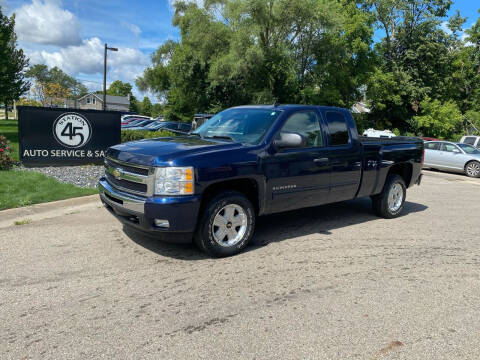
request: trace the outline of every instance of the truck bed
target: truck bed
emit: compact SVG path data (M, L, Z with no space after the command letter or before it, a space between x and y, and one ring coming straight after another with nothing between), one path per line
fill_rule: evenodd
M415 137L411 137L401 136L391 138L369 137L367 137L359 136L359 139L362 144L369 145L397 145L404 144L421 143L424 141L419 138Z

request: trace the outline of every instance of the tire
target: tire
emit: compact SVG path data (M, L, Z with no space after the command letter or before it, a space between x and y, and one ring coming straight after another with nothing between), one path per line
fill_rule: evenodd
M372 201L372 207L374 212L377 216L389 219L398 217L402 213L406 196L406 186L403 178L395 174L393 174L388 176L382 193L371 197ZM389 197L391 201L389 203Z
M476 178L480 178L480 162L476 161L469 161L465 166L465 167L464 171L467 176Z
M232 256L242 251L247 245L253 236L255 225L255 213L254 208L250 201L241 193L234 191L226 191L212 198L207 205L203 208L198 227L194 239L197 246L203 251L212 256L221 257Z

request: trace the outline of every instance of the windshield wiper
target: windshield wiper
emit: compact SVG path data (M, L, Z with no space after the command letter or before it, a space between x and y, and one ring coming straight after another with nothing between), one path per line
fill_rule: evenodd
M236 141L231 137L227 135L215 135L211 136L207 136L209 137L206 136L203 138L218 139L228 140L234 142Z
M203 139L202 135L199 133L194 132L190 132L189 134L188 132L188 135L193 136L197 136Z

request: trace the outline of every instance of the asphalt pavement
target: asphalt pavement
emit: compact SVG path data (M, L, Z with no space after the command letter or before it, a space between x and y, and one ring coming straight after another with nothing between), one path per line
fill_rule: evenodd
M98 202L34 216L23 225L10 223L0 228L0 359L82 359L105 358L128 359L462 359L480 359L480 180L463 176L426 171L422 185L409 189L403 217L391 220L379 219L372 214L368 198L259 218L255 242L239 255L222 259L208 258L192 246L169 245L133 231L125 230ZM25 210L20 216L30 216Z

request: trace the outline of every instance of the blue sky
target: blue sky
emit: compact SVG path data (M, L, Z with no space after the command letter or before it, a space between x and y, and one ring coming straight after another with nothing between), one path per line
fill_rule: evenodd
M170 0L155 1L141 0L126 1L122 0L22 0L0 0L0 5L8 14L17 13L17 30L20 45L31 59L31 64L44 63L50 66L58 66L71 75L81 80L92 90L100 90L102 85L103 57L103 42L119 48L119 53L109 53L109 82L119 79L133 83L135 79L150 62L150 56L160 44L169 39L178 39L180 33L171 24L173 13ZM475 22L479 15L480 2L475 0L456 0L450 11L451 16L458 8L462 15L468 17L466 27L470 27ZM135 88L135 96L140 97L150 94L141 94Z

